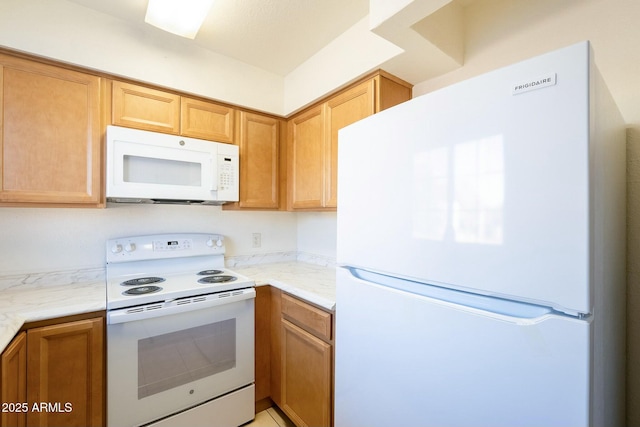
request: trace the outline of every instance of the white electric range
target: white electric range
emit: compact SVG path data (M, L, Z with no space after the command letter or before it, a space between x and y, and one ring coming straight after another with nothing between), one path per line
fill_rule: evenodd
M179 233L128 237L109 240L106 245L108 402L107 421L108 426L128 426L151 425L155 426L204 425L239 426L254 418L254 307L255 293L253 280L224 268L224 236L217 234Z

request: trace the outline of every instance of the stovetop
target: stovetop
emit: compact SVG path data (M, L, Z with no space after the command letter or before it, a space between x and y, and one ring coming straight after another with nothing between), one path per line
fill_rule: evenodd
M109 240L106 247L107 253L107 309L109 310L183 298L250 287L254 287L254 281L244 276L224 268L224 236L209 234L182 233L129 237Z

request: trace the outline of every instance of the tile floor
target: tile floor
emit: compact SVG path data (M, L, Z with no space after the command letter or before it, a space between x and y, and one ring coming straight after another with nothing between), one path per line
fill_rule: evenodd
M243 427L296 427L284 414L280 409L275 407L271 407L261 412L257 413L255 419L251 422L247 424L243 425Z

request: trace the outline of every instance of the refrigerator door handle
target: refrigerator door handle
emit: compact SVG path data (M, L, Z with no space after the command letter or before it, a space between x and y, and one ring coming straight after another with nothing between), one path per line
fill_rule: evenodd
M549 307L501 298L471 293L426 283L414 281L351 267L342 267L356 280L360 280L375 285L391 288L401 292L406 292L431 299L461 310L472 311L476 314L517 324L535 324L554 317L574 318Z

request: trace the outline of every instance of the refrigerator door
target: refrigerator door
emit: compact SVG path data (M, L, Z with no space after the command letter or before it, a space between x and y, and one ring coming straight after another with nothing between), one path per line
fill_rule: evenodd
M335 427L434 426L490 426L494 427L543 426L589 426L589 379L591 322L547 313L537 317L516 317L450 303L362 280L353 276L349 269L339 268L337 279L338 312L336 319Z
M582 43L427 94L363 120L341 130L339 136L339 183L337 259L339 264L367 268L451 287L549 305L571 314L592 312L589 264L591 253L589 110L589 44ZM518 87L544 81L534 90L512 93Z

